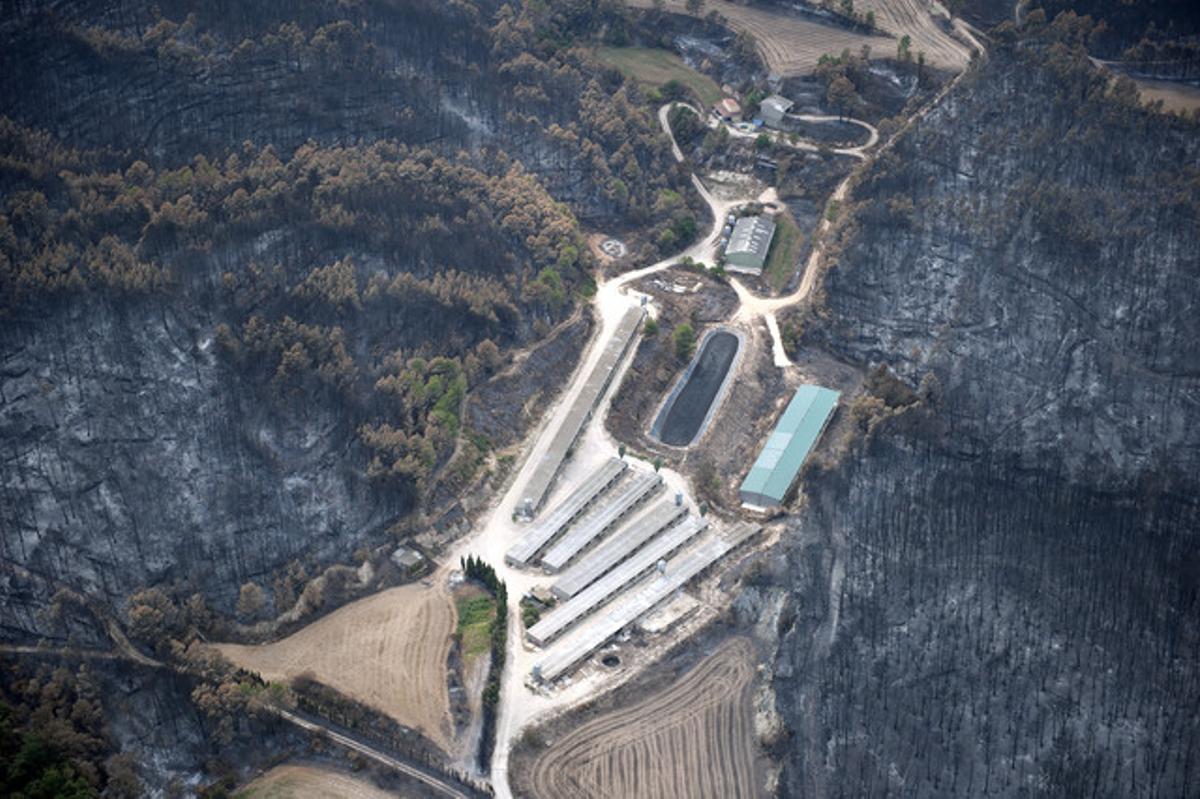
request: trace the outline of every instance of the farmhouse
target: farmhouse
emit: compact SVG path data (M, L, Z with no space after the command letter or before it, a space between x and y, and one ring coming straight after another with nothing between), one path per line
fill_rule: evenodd
M757 275L761 273L767 257L776 227L772 220L761 216L750 216L739 219L734 227L725 250L725 265L727 270Z
M804 385L799 388L788 405L753 466L741 485L739 493L743 504L755 508L767 509L781 505L813 446L823 431L837 404L840 393L820 386Z
M741 121L742 115L741 108L737 101L730 97L726 97L714 105L714 112L718 117L727 122L736 122Z
M759 116L767 127L777 128L781 127L783 117L794 105L792 101L779 95L771 95L761 102Z

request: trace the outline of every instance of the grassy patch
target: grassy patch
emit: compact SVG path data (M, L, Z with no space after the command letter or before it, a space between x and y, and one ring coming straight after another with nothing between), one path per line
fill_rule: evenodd
M464 658L489 652L491 628L496 616L496 604L494 599L488 595L478 596L461 597L456 600L458 619L456 631L461 638Z
M803 236L796 223L789 213L785 212L776 216L775 220L777 227L764 270L765 277L774 290L781 291L794 272Z
M670 80L677 80L695 94L704 105L712 105L723 97L719 86L713 79L687 66L676 54L664 49L635 47L600 47L594 52L600 60L642 85L658 88Z

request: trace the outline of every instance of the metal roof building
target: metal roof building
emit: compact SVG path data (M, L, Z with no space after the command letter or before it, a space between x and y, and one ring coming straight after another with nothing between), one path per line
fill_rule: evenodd
M689 515L682 523L668 529L632 556L568 600L561 603L541 619L526 632L527 638L536 645L543 646L588 614L596 607L612 597L640 576L653 569L660 559L670 556L708 527L707 521Z
M800 387L788 405L740 488L740 496L743 504L765 508L776 506L781 504L813 446L820 436L838 401L839 392L818 386L806 385Z
M681 517L687 514L687 509L668 500L661 500L646 513L619 529L611 536L564 572L551 588L557 598L566 600L578 593L623 560L664 529L672 525Z
M793 107L794 103L787 98L774 94L763 100L760 104L760 116L766 125L773 127L779 127L785 114Z
M732 271L760 274L766 261L776 227L773 220L760 216L749 216L738 219L725 250L725 258L726 268Z
M658 489L662 482L661 475L631 469L633 475L626 485L620 488L564 534L560 540L549 549L541 559L543 569L552 572L559 571L579 553L614 525L631 510Z
M620 459L612 458L604 463L598 470L590 475L568 496L539 521L530 526L520 538L511 546L506 555L506 562L517 567L526 564L531 558L581 514L593 501L610 487L626 470L627 464Z
M608 386L617 368L636 336L645 313L643 307L630 308L620 320L614 332L554 435L547 450L539 458L522 494L522 504L527 506L530 515L537 512L549 492L563 462Z
M653 575L598 612L595 618L552 648L541 661L533 667L533 679L548 683L555 680L625 627L666 599L675 591L760 530L758 525L742 522L722 535L713 535L691 549L672 558L664 570Z

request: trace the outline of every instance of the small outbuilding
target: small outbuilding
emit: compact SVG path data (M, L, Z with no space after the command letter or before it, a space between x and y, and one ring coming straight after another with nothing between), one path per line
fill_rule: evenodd
M725 250L725 265L728 270L752 274L760 274L765 264L776 227L774 220L761 216L747 216L739 219L735 225Z
M556 604L557 600L556 596L550 590L543 586L539 585L531 588L530 595L533 600L545 607L550 607Z
M423 555L411 547L401 546L394 551L391 556L392 562L404 572L410 574L418 570L423 567L425 560Z
M760 112L759 116L767 126L777 129L781 127L783 118L794 105L791 100L776 94L768 97L760 103Z

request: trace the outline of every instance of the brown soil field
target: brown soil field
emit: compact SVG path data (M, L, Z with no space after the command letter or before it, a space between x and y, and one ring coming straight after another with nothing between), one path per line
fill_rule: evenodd
M532 765L530 776L535 795L541 799L581 799L585 797L621 797L631 799L670 799L676 797L708 797L728 799L759 796L755 764L757 750L750 693L754 670L753 647L744 639L735 639L708 657L667 688L630 707L599 716L562 737L541 754Z
M417 730L445 749L449 749L450 729L447 671L450 638L456 623L454 605L441 589L412 584L390 589L352 603L277 642L256 646L222 644L215 647L235 665L259 673L267 681L285 681L308 671L321 682L384 713L404 725Z
M293 765L282 765L272 769L235 794L236 799L392 799L401 795L385 791L364 780L339 772L311 766Z
M821 55L839 55L845 48L857 53L863 44L869 44L876 53L894 52L895 43L888 38L868 35L756 7L738 5L718 0L708 0L702 10L703 16L715 10L728 19L730 27L739 32L746 31L755 36L761 56L770 70L785 77L814 72ZM673 13L686 14L685 0L666 0L665 8ZM651 0L628 0L631 7L652 8Z

